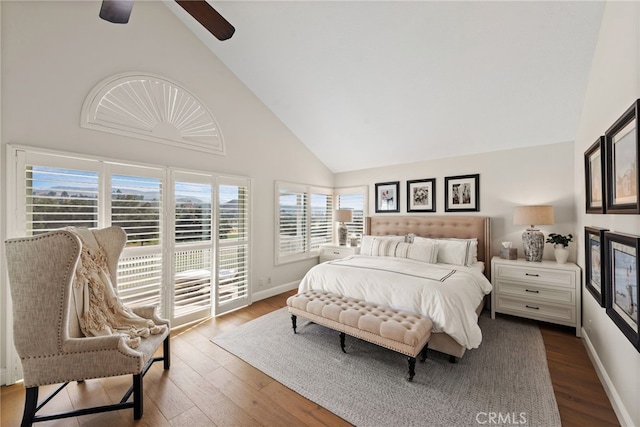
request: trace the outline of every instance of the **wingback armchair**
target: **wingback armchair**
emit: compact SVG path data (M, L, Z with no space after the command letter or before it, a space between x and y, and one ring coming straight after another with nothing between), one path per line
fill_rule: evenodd
M79 323L73 289L77 266L81 257L83 241L76 233L62 229L33 237L10 239L5 242L6 255L13 309L13 324L14 344L21 361L26 395L22 426L28 426L35 422L129 408L133 408L134 420L143 416L143 376L154 362L163 361L165 370L170 368L169 337L169 322L157 317L154 305L130 309L136 316L151 320L162 331L139 340L135 348L128 344L127 337L117 333L100 336L85 336ZM56 394L70 382L132 374L132 385L119 403L89 408L77 409L51 415L36 414L48 401L48 398L38 405L38 387L49 384L63 384L53 393ZM118 260L126 242L126 233L119 226L90 231L105 255L113 292L117 295L116 281ZM153 357L160 346L164 346L162 357Z

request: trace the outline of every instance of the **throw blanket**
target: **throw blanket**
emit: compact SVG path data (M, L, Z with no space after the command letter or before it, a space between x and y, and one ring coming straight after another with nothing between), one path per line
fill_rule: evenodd
M485 295L491 291L492 286L479 269L472 267L456 266L445 264L431 264L404 258L369 256L360 255L317 265L310 269L299 285L299 292L315 289L355 298L380 305L424 315L430 318L434 324L433 332L444 332L451 336L455 341L469 349L476 348L481 344L482 336L475 311Z
M165 330L167 325L155 325L152 320L139 317L122 304L115 292L103 249L99 245L91 230L85 228L67 227L66 229L79 237L82 243L81 256L77 266L73 288L75 306L81 330L85 336L101 336L115 334L125 335L125 342L132 348L138 347L142 339L152 334L162 334Z

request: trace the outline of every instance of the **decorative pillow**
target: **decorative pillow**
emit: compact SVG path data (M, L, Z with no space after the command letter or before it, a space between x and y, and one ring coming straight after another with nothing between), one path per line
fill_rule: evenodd
M404 242L406 236L399 236L391 235L379 236L363 235L361 242L361 255L376 256L378 251L373 251L373 247L374 239L383 240L388 240L400 242Z
M448 239L433 239L416 236L414 239L414 243L426 242L432 241L437 243L438 247L438 254L437 252L438 263L442 263L466 266L471 266L477 262L477 239L456 239L452 238Z
M395 256L396 251L398 244L405 243L401 240L393 239L382 239L375 237L372 242L371 247L371 256Z
M437 262L438 247L437 243L432 242L412 243L405 243L401 242L397 244L394 256L399 257L406 258L433 264Z

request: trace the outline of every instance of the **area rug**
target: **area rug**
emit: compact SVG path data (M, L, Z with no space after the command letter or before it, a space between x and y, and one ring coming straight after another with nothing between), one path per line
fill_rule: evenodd
M544 344L538 327L533 323L516 319L479 317L484 340L478 349L471 350L456 364L450 363L447 356L430 350L427 362L416 364L416 376L411 384L404 379L408 369L406 357L375 345L347 336L345 354L341 352L338 333L298 317L298 334L293 334L288 309L282 308L213 338L213 342L293 390L357 426L474 426L478 425L560 426L560 419L547 365Z

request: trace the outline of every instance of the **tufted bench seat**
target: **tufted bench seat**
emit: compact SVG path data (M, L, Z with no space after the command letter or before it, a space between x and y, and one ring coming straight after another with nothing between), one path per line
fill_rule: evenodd
M409 370L408 381L412 381L415 374L415 363L417 355L421 354L421 361L425 361L428 342L431 335L432 321L426 317L416 314L392 309L356 299L333 294L317 290L310 290L287 298L288 309L291 316L293 329L296 334L296 323L297 315L306 318L317 324L325 326L340 332L341 351L345 352L345 334L385 347L408 356Z

